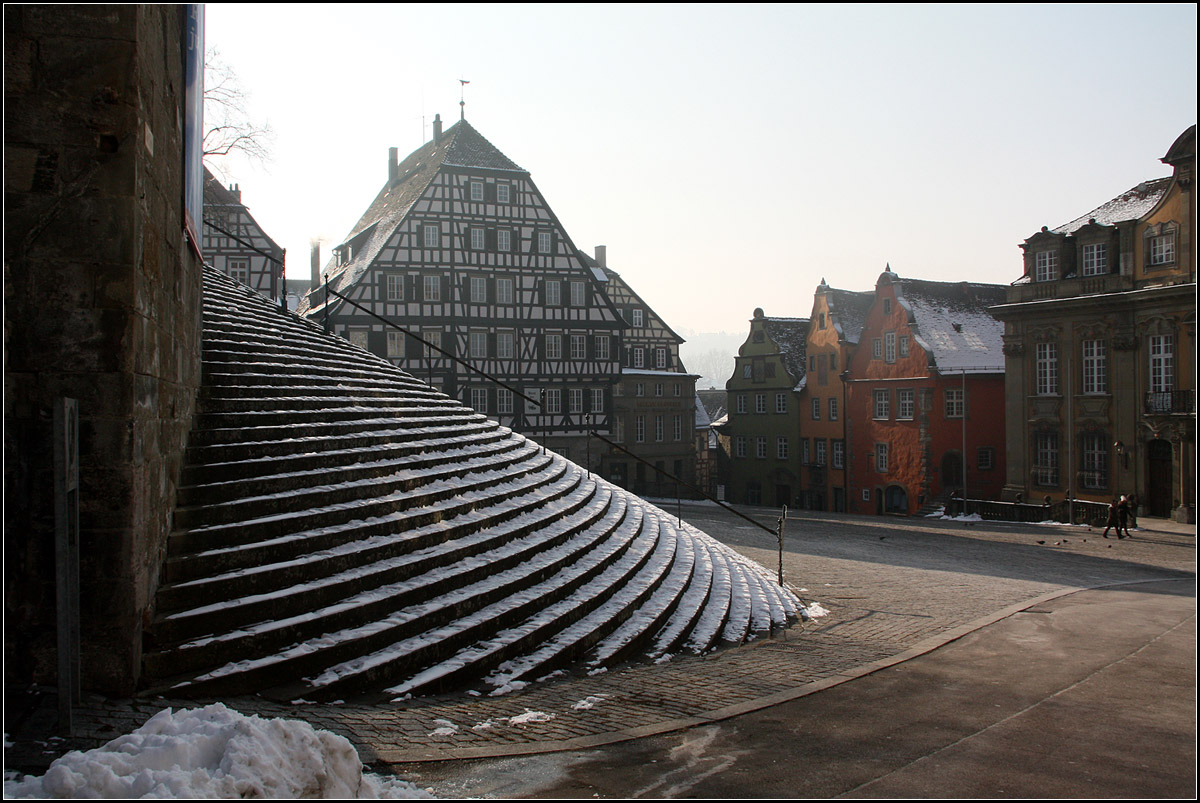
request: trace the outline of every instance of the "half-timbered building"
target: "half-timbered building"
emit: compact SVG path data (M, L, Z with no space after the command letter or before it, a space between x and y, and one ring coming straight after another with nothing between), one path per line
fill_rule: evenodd
M394 363L476 409L582 463L586 461L589 426L606 433L612 428L612 392L621 375L619 336L624 323L603 290L604 276L588 266L528 173L502 153L464 119L444 131L439 117L434 123L432 139L401 161L391 148L386 181L373 201L321 271L321 282L300 305L299 312Z
M205 168L203 224L201 237L203 257L206 263L278 304L288 291L284 279L285 263L285 250L266 234L242 201L238 185L227 187Z

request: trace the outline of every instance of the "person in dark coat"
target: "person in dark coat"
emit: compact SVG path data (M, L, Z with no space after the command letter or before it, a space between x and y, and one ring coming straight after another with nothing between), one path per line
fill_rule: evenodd
M1107 539L1109 530L1115 527L1117 530L1118 537L1122 537L1120 533L1118 502L1115 497L1109 506L1105 529L1102 536Z
M1126 497L1122 495L1117 506L1119 524L1117 529L1118 537L1123 538L1129 536L1128 525L1130 506ZM1124 534L1121 533L1124 529Z
M1138 499L1136 494L1130 494L1127 499L1129 506L1129 520L1131 525L1134 529L1138 529L1137 518Z

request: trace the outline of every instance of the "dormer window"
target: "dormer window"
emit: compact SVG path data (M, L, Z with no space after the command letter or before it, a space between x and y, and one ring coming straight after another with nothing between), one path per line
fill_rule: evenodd
M1057 251L1040 251L1035 253L1035 261L1034 280L1037 282L1053 281L1059 279L1058 256Z
M1175 264L1176 240L1176 231L1174 225L1165 223L1157 227L1149 227L1146 232L1146 262L1149 267L1161 267Z
M1084 245L1082 251L1082 276L1100 275L1108 273L1106 244L1102 243Z

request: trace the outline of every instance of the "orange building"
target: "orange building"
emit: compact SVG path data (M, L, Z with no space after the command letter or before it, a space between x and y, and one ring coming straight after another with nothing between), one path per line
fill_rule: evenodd
M867 314L846 382L846 444L849 512L914 514L942 503L954 492L962 492L970 499L999 499L1005 477L1005 442L1003 328L986 310L1005 299L1006 286L963 282L953 283L902 279L888 268L878 279L872 304Z

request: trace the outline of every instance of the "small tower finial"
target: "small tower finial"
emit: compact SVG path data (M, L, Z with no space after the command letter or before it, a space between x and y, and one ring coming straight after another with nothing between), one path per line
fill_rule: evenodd
M465 120L465 108L464 89L466 84L470 83L469 80L460 79L460 120Z

